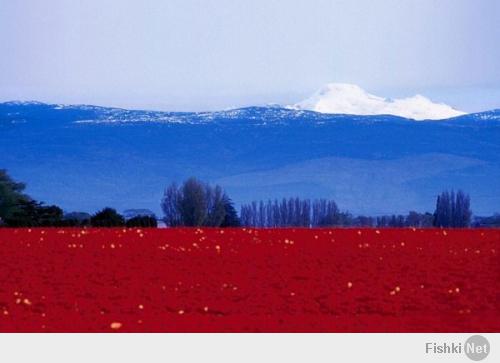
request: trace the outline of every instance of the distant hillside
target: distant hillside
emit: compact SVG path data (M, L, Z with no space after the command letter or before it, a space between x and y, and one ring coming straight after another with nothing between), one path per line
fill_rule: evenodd
M376 214L432 210L436 194L444 189L461 188L470 193L474 212L484 216L500 210L500 110L456 117L448 120L419 122L395 116L370 116L336 115L274 107L252 107L228 111L189 113L137 111L82 105L77 106L51 105L38 103L9 102L0 104L0 168L6 168L17 179L28 182L27 192L38 199L58 204L69 211L93 211L106 205L120 209L149 209L157 213L164 186L174 180L179 181L191 175L223 185L237 204L253 200L300 195L304 197L327 197L336 199L340 207L356 213Z

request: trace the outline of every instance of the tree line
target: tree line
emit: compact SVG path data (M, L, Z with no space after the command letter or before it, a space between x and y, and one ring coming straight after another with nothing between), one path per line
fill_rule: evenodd
M277 227L287 227L291 226L306 227L314 227L342 225L346 223L349 218L348 213L340 211L335 201L331 200L321 199L312 201L308 199L292 198L287 199L262 201L249 203L241 206L241 224L245 226L264 227L270 228Z
M65 214L61 208L55 205L46 205L33 199L24 192L25 188L25 184L14 181L5 170L0 169L0 226L17 227L83 227L87 226L98 227L116 227L120 226L135 227L157 227L157 217L143 215L139 215L126 219L113 208L105 208L92 215L87 213L71 213Z
M226 192L218 185L213 186L193 178L189 178L180 185L173 183L166 188L160 204L163 215L162 222L169 227L194 226L217 227L237 227L241 226L270 228L285 227L347 227L351 226L378 227L416 227L421 228L440 227L444 228L489 227L500 226L500 215L478 218L473 223L470 197L462 191L445 191L436 197L435 213L420 213L412 211L405 215L367 216L360 215L355 216L348 212L340 210L335 201L327 199L315 199L287 198L253 202L241 205L241 209L238 215L233 202ZM14 181L5 170L0 170L0 226L21 227L51 226L66 227L74 226L113 227L125 226L132 227L157 227L158 219L153 213L144 213L140 211L127 217L120 214L113 208L107 207L92 215L84 212L64 213L60 207L39 202L24 193L25 184Z
M420 228L441 227L450 227L463 228L471 226L472 212L470 208L470 197L462 191L455 192L443 191L437 198L434 214L411 211L406 215L366 216L354 216L348 212L340 211L335 201L323 199L314 200L295 198L254 202L242 205L241 210L241 222L243 226L262 227L346 227L352 226L373 227L416 227Z
M273 227L345 227L391 227L395 228L408 227L429 228L434 226L434 215L430 213L420 213L412 211L405 215L367 216L361 215L355 216L348 212L339 210L335 201L323 199L314 200L293 198L279 200L273 200L263 201L246 204L241 207L241 221L243 226L260 227L272 228ZM295 206L303 206L299 209Z

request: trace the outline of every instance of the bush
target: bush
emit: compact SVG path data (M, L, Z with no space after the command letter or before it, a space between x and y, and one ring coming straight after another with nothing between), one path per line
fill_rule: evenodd
M75 226L76 227L80 227L89 226L90 224L91 215L87 213L83 212L72 212L64 215L63 220L63 226L71 227Z
M126 222L126 226L129 227L152 227L156 228L157 226L157 222L156 218L149 216L137 216L130 219Z
M125 221L124 217L119 214L115 209L109 208L105 208L91 217L90 222L91 226L96 227L116 227L125 226Z

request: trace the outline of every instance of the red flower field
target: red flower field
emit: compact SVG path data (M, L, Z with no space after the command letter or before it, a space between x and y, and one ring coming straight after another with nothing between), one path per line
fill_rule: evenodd
M45 229L0 229L0 332L378 332L500 332L500 230L326 229Z

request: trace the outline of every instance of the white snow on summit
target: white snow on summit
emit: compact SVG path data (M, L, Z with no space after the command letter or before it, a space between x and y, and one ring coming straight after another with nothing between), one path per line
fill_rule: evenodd
M356 85L340 83L330 83L315 93L310 97L296 104L288 107L294 109L315 111L320 113L339 114L370 115L394 115L416 120L436 120L445 119L465 114L464 112L456 110L446 104L433 102L424 96L418 95L412 97L392 100L373 95Z

